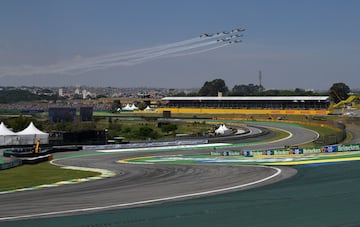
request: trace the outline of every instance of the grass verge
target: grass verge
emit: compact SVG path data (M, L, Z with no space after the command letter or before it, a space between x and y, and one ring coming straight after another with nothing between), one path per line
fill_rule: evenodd
M0 174L0 191L5 191L23 188L32 187L45 184L52 184L57 182L69 180L74 179L96 176L101 174L97 172L84 171L70 170L64 169L58 166L53 165L48 162L44 162L34 165L24 165L19 167L1 171Z

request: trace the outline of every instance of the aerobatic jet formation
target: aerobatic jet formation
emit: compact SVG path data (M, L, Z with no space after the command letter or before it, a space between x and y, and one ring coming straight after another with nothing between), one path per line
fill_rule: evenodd
M229 31L224 31L213 33L215 34L204 33L199 36L202 38L209 37L213 37L214 35L217 36L229 35L230 34L243 32L246 30L243 28L236 28ZM235 37L239 37L243 36L239 34L235 34L230 36L231 38Z
M230 31L225 31L217 32L212 34L206 33L201 34L200 36L201 38L208 37L218 37L218 39L216 39L216 42L221 43L226 43L228 44L239 43L243 41L238 38L243 37L243 34L240 34L246 30L242 28L235 28L237 29L233 29Z
M61 75L74 75L83 74L91 71L108 69L114 67L124 67L136 65L162 58L179 57L203 53L238 43L243 42L239 38L243 36L242 32L246 29L236 28L231 30L214 33L204 33L199 36L171 43L127 51L114 52L95 56L85 57L84 58L45 65L33 66L32 65L26 66L0 67L0 76L9 76L13 75L17 76L34 75L46 75L50 74Z

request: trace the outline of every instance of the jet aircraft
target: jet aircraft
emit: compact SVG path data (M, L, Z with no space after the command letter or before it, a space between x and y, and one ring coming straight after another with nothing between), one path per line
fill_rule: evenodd
M228 42L230 43L229 44L235 43L239 43L243 41L241 40L232 40Z
M243 37L243 35L241 34L234 34L236 35L231 35L230 38L234 38Z
M217 42L222 42L231 41L231 39L229 38L221 38L223 39L218 39Z
M212 37L213 35L212 34L204 33L200 35L201 38L206 37Z
M232 33L237 32L241 32L245 31L245 29L237 28L238 29L234 29L231 31Z

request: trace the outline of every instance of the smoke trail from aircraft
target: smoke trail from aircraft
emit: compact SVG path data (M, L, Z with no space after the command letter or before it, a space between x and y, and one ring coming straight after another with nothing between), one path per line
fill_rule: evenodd
M130 51L113 53L108 55L104 55L95 57L90 57L84 60L89 60L91 64L93 62L100 63L108 61L114 61L123 60L127 59L140 57L148 53L153 53L151 52L159 51L171 48L175 48L180 46L189 45L200 41L204 41L197 37L195 38L194 38L174 43L161 45L149 48L146 48L135 50Z
M196 51L184 53L174 54L168 56L170 57L178 57L190 55L198 54L207 52L213 50L224 47L229 45L231 44L225 44L221 45L209 48Z
M149 61L147 60L157 59L163 57L167 57L171 56L171 54L188 51L194 49L201 48L206 46L213 45L217 43L216 41L208 41L210 42L201 43L189 46L180 47L156 52L150 54L141 58L134 60L127 61L129 62L127 63L134 64L139 64Z
M130 62L135 61L140 59L149 58L150 56L154 56L165 54L168 52L185 50L188 49L195 48L199 45L206 45L204 44L196 44L196 42L200 42L198 38L192 40L185 43L186 42L180 42L175 45L169 44L152 48L149 48L141 52L137 52L137 53L124 56L121 53L117 55L113 54L111 57L107 56L105 56L97 57L96 59L92 59L88 58L90 64L105 64L113 62L124 63L124 65L134 65Z
M206 46L213 45L217 42L215 41L208 41L210 42L201 43L180 47L170 49L166 49L159 51L150 52L145 54L141 56L140 55L135 58L130 58L126 60L116 61L113 59L110 61L99 63L94 63L90 65L86 68L79 68L79 71L73 73L77 74L81 74L90 71L103 69L112 67L121 66L128 66L140 64L165 57L176 57L171 53L175 53L184 52L178 55L180 56L184 56L204 52L219 48L225 46L225 45L218 46L199 50L191 52L185 52L194 49L202 48Z
M215 39L218 37L225 36L225 34L216 34L209 37L197 37L172 43L160 45L152 47L114 53L92 57L83 57L64 62L43 66L24 65L15 67L0 67L0 76L24 76L46 74L56 74L71 75L80 74L91 71L121 66L131 66L166 57L178 57L202 53L206 52L227 46L229 43L224 44Z

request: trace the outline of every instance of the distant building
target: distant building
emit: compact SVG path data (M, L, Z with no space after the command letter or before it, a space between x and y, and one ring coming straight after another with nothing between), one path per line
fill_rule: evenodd
M66 107L50 107L48 113L49 111L49 123L72 122L74 122L76 119L76 108Z
M87 98L87 94L88 94L86 90L84 90L86 89L82 90L82 98L85 99Z
M63 89L64 88L59 88L58 93L59 96L62 97L64 96Z

